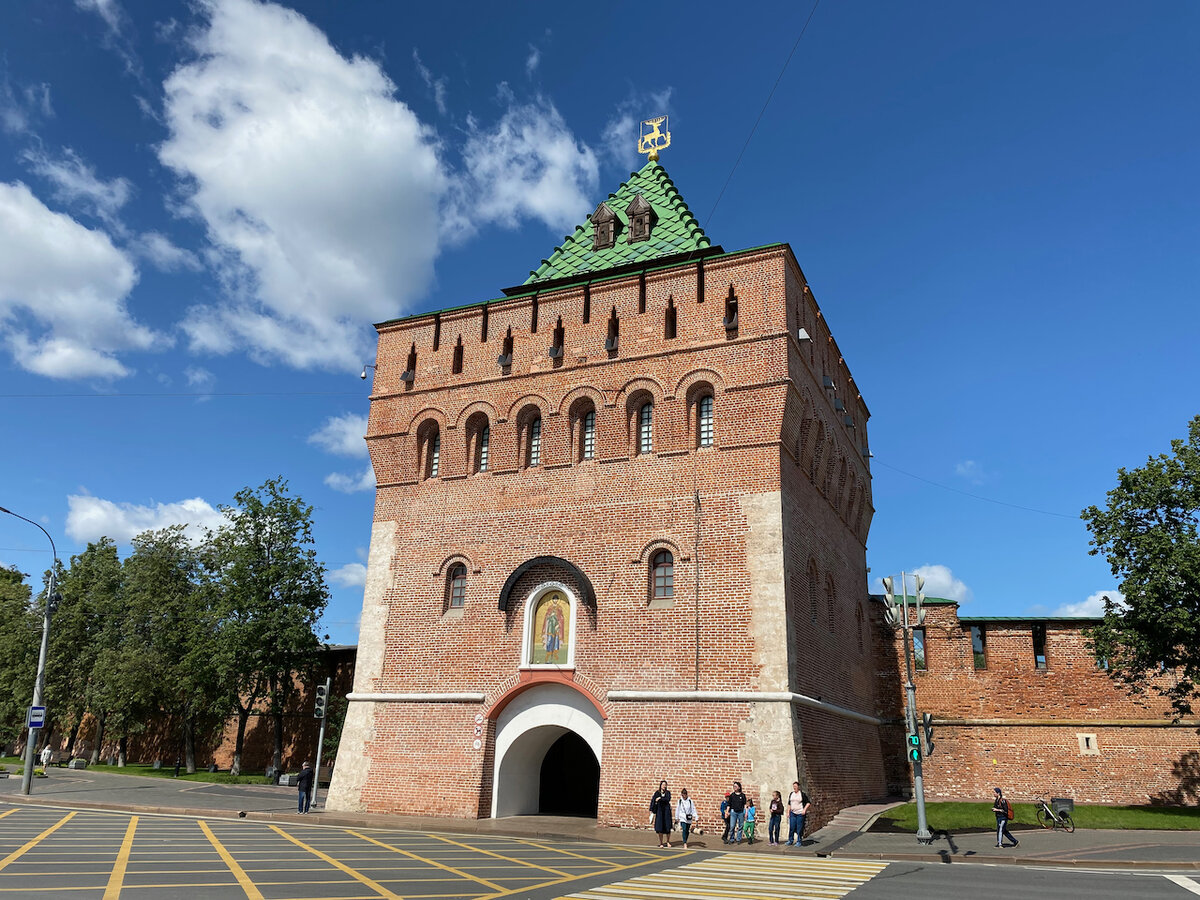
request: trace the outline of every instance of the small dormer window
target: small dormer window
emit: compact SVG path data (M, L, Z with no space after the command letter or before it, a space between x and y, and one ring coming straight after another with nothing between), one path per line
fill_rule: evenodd
M617 221L617 216L611 208L605 202L601 202L591 217L594 230L594 237L593 250L599 250L613 247L615 243L615 236Z
M649 239L652 226L653 209L641 194L638 194L630 204L625 212L628 218L628 243L635 243Z

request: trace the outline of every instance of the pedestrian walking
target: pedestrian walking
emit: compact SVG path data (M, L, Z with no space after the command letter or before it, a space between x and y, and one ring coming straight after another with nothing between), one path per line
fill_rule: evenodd
M42 750L40 756L40 760L42 764L43 770L47 769L49 766L53 757L53 751L51 746L48 742Z
M774 791L769 807L769 823L768 828L769 846L779 846L779 841L782 817L785 808L779 791Z
M793 783L793 789L788 798L789 828L788 846L802 846L802 841L806 817L810 809L810 797L802 790L798 781Z
M1012 818L1012 809L1011 805L1004 796L1001 787L994 787L994 794L995 800L992 810L996 816L997 830L996 848L1004 846L1003 842L1005 835L1012 842L1010 846L1014 847L1018 846L1019 842L1008 829L1008 823Z
M666 780L661 780L658 788L652 796L649 808L651 815L650 819L655 831L659 835L659 847L669 847L669 837L673 827L671 796Z
M745 821L746 796L742 790L742 784L738 781L733 781L733 789L728 796L729 810L729 834L728 843L736 844L741 842Z
M310 764L306 759L297 780L298 796L298 813L303 814L308 814L310 809L315 774Z
M682 838L682 848L687 850L689 836L691 829L695 823L697 814L695 804L689 797L688 790L685 788L681 790L676 810L676 817L680 826Z
M730 830L729 809L729 801L730 793L726 792L720 806L720 815L723 822L723 833L722 837L723 843L728 843Z

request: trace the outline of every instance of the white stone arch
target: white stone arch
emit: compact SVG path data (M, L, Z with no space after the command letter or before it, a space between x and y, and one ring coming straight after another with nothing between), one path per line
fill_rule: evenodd
M593 752L598 764L602 759L603 720L593 701L582 692L565 684L546 683L533 686L513 698L499 714L496 720L492 802L492 817L536 814L540 807L540 788L541 766L547 752L556 741L569 731L579 735Z
M563 583L553 581L540 584L530 595L525 603L521 658L521 668L558 670L574 668L574 661L577 627L578 603L575 593ZM540 664L532 664L532 626L537 604L541 597L554 589L562 593L567 597L570 609L569 620L569 636L567 646L567 659L559 664L550 663Z

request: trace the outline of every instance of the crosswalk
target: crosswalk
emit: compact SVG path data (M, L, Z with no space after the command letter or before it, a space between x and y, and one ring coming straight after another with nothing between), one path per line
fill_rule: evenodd
M558 900L660 900L747 900L835 900L844 896L882 871L888 864L865 861L803 858L741 853L715 855L701 861L568 895Z

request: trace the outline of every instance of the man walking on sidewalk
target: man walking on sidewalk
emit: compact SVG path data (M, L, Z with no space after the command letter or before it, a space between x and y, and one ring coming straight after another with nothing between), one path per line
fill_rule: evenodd
M305 761L297 780L298 794L298 812L305 815L309 812L312 796L314 780L314 771L311 767L309 762Z
M1015 848L1020 842L1008 831L1008 823L1012 816L1012 810L1011 805L1004 797L1000 787L994 787L995 800L993 808L997 824L997 848L1004 846L1003 842L1005 835L1012 842L1010 846Z

